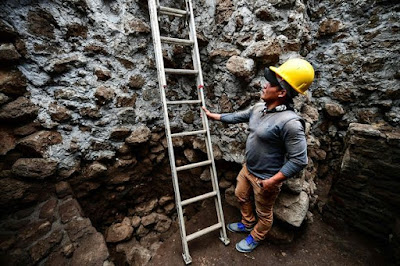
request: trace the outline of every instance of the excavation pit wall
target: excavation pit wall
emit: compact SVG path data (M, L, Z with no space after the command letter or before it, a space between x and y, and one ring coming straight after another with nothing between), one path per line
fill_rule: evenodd
M142 1L84 1L3 1L0 5L3 12L0 19L0 52L1 188L0 202L2 214L0 247L3 259L9 262L51 264L55 261L85 261L84 254L90 254L97 261L148 261L160 241L176 229L176 217L161 105L158 89L147 4ZM309 165L298 177L285 184L275 216L284 228L292 228L276 235L277 241L293 241L293 230L313 218L310 211L315 207L321 212L328 196L319 194L316 183L335 181L339 175L345 150L345 139L350 123L384 124L389 132L396 129L400 120L399 103L399 72L396 59L399 43L399 6L385 1L320 1L224 1L194 1L199 43L205 82L204 91L209 109L216 112L230 112L245 109L259 100L259 92L264 82L262 75L264 66L280 64L290 57L301 55L310 61L316 69L316 80L307 96L295 99L295 108L306 120ZM235 205L234 188L236 175L244 158L243 152L247 133L245 123L233 126L211 121L212 142L223 200ZM211 191L207 169L195 169L180 176L183 199ZM179 106L168 111L174 133L199 129L200 115L197 107ZM197 137L186 137L174 140L177 147L177 165L183 165L206 157L204 141ZM196 98L196 85L186 77L169 77L166 93L170 100ZM167 46L163 55L166 68L192 68L191 59L182 47ZM166 16L160 22L162 34L185 38L185 22ZM387 222L392 231L376 230L383 233L378 239L398 243L395 212ZM201 205L192 205L184 211L189 220ZM329 205L334 215L345 215L333 205ZM101 249L94 251L87 242L95 241ZM389 145L388 149L398 150L397 145ZM369 234L362 225L356 227ZM166 1L164 6L175 6Z

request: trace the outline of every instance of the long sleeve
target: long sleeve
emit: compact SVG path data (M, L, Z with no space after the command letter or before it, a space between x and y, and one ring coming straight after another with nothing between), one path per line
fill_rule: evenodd
M245 110L233 113L229 113L221 114L221 121L225 123L235 124L236 123L248 122L250 118L253 108L254 107L251 107Z
M287 160L280 170L286 177L291 177L299 172L306 166L308 162L307 155L307 147L305 135L302 123L298 120L292 120L287 122L283 129L282 133L284 141L287 154Z

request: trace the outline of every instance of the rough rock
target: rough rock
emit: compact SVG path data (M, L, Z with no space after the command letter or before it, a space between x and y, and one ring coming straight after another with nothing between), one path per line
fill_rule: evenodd
M151 201L141 203L136 206L135 205L134 212L135 214L140 216L144 216L150 214L153 209L158 205L158 200L156 199L149 200Z
M38 262L50 253L55 246L61 242L63 236L62 231L58 230L53 232L47 237L39 241L30 248L29 251L31 257L34 263Z
M125 219L121 223L117 223L110 226L106 231L106 242L110 243L114 243L123 241L128 240L131 238L133 232L133 228L131 224L131 222L129 218L123 218Z
M43 221L36 221L29 224L20 230L18 237L18 241L20 246L24 246L28 245L33 242L38 240L44 236L49 232L50 232L52 225L49 221L45 221L41 220Z
M77 216L73 218L66 224L65 228L65 232L66 231L70 240L74 242L78 241L79 239L87 237L89 235L96 233L96 229L92 226L91 221L87 218L83 218L79 216Z
M136 234L139 237L143 237L147 235L150 231L150 230L146 228L141 224L139 227L138 229L137 227Z
M240 205L238 200L235 195L235 186L232 185L232 186L225 190L225 199L228 204L239 209L240 209Z
M283 193L280 194L277 199L274 208L274 214L278 219L287 223L295 227L300 227L300 226L305 218L309 207L309 198L307 194L303 190L299 195L295 195Z
M237 56L234 56L230 57L226 64L227 69L233 74L238 77L248 81L254 76L255 68L255 64L253 60L248 58L245 58Z
M78 24L79 23L75 23L67 26L67 30L66 37L67 39L75 37L81 37L85 39L87 38L88 29L86 26Z
M23 97L19 97L19 98L12 102L8 103L0 108L0 120L4 120L19 123L32 119L36 118L39 108L28 100L27 98Z
M72 189L69 183L65 181L61 181L55 185L56 193L58 197L59 198L63 198L68 195L72 195Z
M160 206L163 206L172 201L174 201L174 196L166 195L168 196L164 196L160 198L158 202Z
M327 19L323 21L322 21L319 28L318 32L320 36L327 36L332 35L338 32L343 27L341 21L334 19Z
M220 48L222 49L216 49L210 52L209 57L211 59L213 59L217 57L227 58L228 57L236 56L240 55L240 50L232 48L228 49Z
M125 139L126 143L133 145L143 143L148 141L151 135L151 131L150 130L147 126L143 125L141 125L134 129L129 137Z
M16 139L14 135L7 131L3 129L0 129L0 139L2 140L0 143L0 155L2 156L6 155L9 151L14 149L16 144Z
M172 222L172 220L167 216L162 214L158 214L157 221L158 219L156 226L153 228L158 232L163 233L169 230L171 226Z
M18 60L21 56L18 52L13 44L9 43L2 43L4 44L0 44L0 60L4 62L5 61L13 61Z
M147 226L153 224L155 224L158 220L158 214L156 213L152 213L146 216L142 217L141 222L141 223L143 226Z
M110 79L111 77L111 72L110 70L100 69L95 69L94 74L97 76L98 80L105 81Z
M28 16L28 26L29 32L35 35L40 36L51 38L54 38L54 29L55 25L57 25L55 20L53 16L49 13L46 11L42 9L36 9L38 10L33 10L29 11Z
M82 239L73 254L71 262L71 265L88 265L92 266L103 265L104 261L109 257L109 253L105 242L102 234L98 232L94 233L96 234L92 234L87 237Z
M125 27L125 28L128 34L131 33L148 33L150 32L150 28L148 24L142 20L138 18L133 18L129 19L130 20L126 22Z
M345 112L343 108L340 104L334 103L328 103L326 104L325 105L325 109L328 114L332 117L339 117L345 114Z
M12 171L16 176L33 179L42 180L48 178L52 176L56 173L58 162L50 159L36 158L20 158L14 163L12 167Z
M132 239L131 241L117 245L117 249L116 247L117 252L124 253L126 257L126 262L130 265L138 266L145 265L149 262L152 256L151 255L150 251L142 246L136 239Z
M304 173L305 172L303 172L298 175L300 176L293 177L288 179L284 181L282 189L289 191L291 193L296 194L300 194L302 190L305 176Z
M210 181L211 179L211 174L209 169L205 169L200 176L200 179L203 181Z
M27 190L31 188L31 185L28 184L19 180L18 180L11 178L1 178L0 181L0 186L2 189L2 193L0 193L0 206L4 207L8 207L11 205L15 205L15 201L17 201L24 198L25 193L26 194Z
M110 139L121 140L125 139L127 137L131 134L131 130L128 128L123 127L121 128L117 128L113 129L110 135ZM127 145L126 147L128 147Z
M60 133L59 132L51 131L39 131L20 140L17 143L18 148L27 153L32 153L43 157L49 146L61 143L62 141L62 137Z
M83 212L78 202L74 199L67 199L67 200L59 204L59 210L58 210L62 223L66 223L77 217L82 217Z
M139 227L139 226L141 223L141 218L138 216L134 216L133 218L132 216L131 223L132 227L135 228Z
M115 94L114 90L111 88L104 87L100 87L96 89L95 96L98 103L103 104L112 101L113 97L114 99Z
M71 117L71 111L69 110L65 107L61 105L57 105L56 103L52 103L49 107L50 117L51 115L52 120L59 122L62 122L70 119Z
M64 73L69 71L75 68L78 68L83 66L87 63L87 59L80 55L71 55L63 58L57 57L49 60L49 61L47 65L44 69L49 73L55 75Z
M276 40L270 40L266 41L261 41L255 42L248 47L246 49L242 54L242 56L247 57L255 58L262 61L263 64L274 64L278 61L279 57L282 53L282 50L279 44Z
M39 217L41 219L45 219L51 221L53 221L54 217L55 214L57 210L56 211L57 203L58 203L57 200L58 199L52 198L45 202L44 204L40 210Z
M100 177L107 172L107 167L104 165L98 162L94 162L88 166L84 174L87 179L91 179L95 178Z
M130 88L135 89L141 89L145 82L145 79L140 75L134 75L130 77L129 82L128 84Z

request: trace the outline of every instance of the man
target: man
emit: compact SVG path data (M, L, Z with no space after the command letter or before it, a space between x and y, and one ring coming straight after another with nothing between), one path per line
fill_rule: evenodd
M246 161L237 178L237 185L234 193L240 202L242 218L241 222L233 223L227 225L228 230L235 232L251 233L246 238L236 244L236 249L241 252L250 252L258 246L259 242L265 238L272 225L273 219L273 205L280 191L281 185L284 180L295 175L307 165L307 148L304 130L304 121L296 114L291 106L294 97L299 93L304 94L311 84L314 78L314 69L308 62L302 59L290 59L278 68L270 67L265 69L264 74L267 81L261 92L261 101L247 110L235 113L223 114L212 113L203 106L204 113L211 119L229 123L249 122L249 134L246 144ZM258 222L254 214L250 198L253 192Z

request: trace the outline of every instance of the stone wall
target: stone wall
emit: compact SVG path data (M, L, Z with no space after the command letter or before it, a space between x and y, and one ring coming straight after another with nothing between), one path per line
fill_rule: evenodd
M400 130L380 125L371 125L352 123L349 127L346 142L346 150L342 160L340 172L334 183L328 204L324 207L324 217L332 223L338 226L349 225L369 234L380 240L390 242L397 251L397 260L399 245L399 233L398 229L399 219L398 211L400 207L400 201L398 193L400 183L398 179L400 154Z
M0 195L1 216L3 221L27 220L31 223L45 223L51 229L33 239L28 239L25 247L19 247L12 241L21 227L12 229L2 226L1 254L24 252L24 258L35 256L43 264L71 243L74 248L63 259L73 258L81 240L72 240L62 220L59 207L65 199L56 193L63 188L72 188L67 199L83 209L76 219L85 221L86 228L97 237L97 231L104 234L112 260L123 254L121 261L148 261L160 241L176 228L173 193L157 82L148 11L146 1L100 0L38 1L30 0L1 1L0 30L0 163L2 191ZM318 180L333 180L340 170L345 144L345 136L350 123L377 123L396 128L399 122L399 5L388 1L292 1L196 0L194 4L208 109L217 112L230 112L245 109L259 100L259 92L264 82L262 75L265 65L279 65L288 58L302 56L311 62L316 70L316 79L307 96L295 99L295 107L306 120L309 164L299 177L286 183L275 212L278 221L292 228L299 228L307 217L312 221L311 208L323 205L316 192ZM243 152L247 125L227 125L211 122L213 146L222 193L227 201L232 203L236 175L244 158ZM175 139L177 166L205 159L205 142L196 136ZM208 170L204 168L184 172L180 177L183 198L208 192L211 188ZM169 111L173 132L199 129L199 108L179 106ZM196 84L188 78L169 77L166 93L170 100L196 98ZM184 47L166 45L164 55L165 67L192 68L191 58ZM162 36L186 37L185 22L176 18L164 17L160 22ZM28 250L52 234L56 234L41 256L33 255ZM44 204L53 206L55 218L41 218L37 214ZM187 219L197 211L195 205L184 209ZM173 1L161 1L166 6L184 8ZM288 232L284 239L293 240L293 232ZM109 255L99 253L99 259L107 260Z

